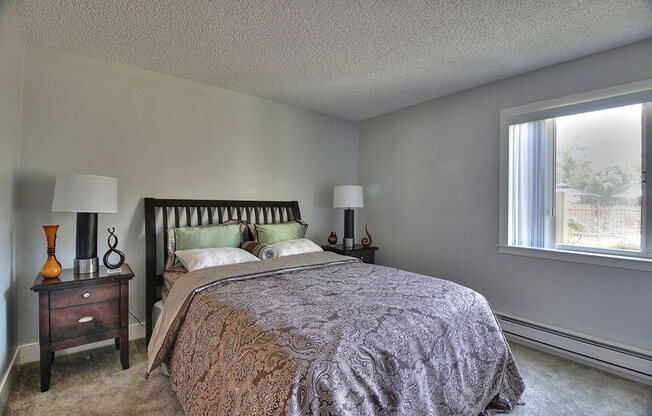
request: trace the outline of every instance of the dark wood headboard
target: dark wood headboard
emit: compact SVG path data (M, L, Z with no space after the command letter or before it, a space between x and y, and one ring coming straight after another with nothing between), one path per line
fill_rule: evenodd
M146 283L146 341L148 345L152 332L152 315L153 305L161 298L160 291L163 285L163 278L162 271L167 242L167 230L178 227L217 224L233 219L239 219L258 224L279 223L301 218L298 201L248 201L226 200L197 200L145 198ZM157 235L163 235L162 252L157 248ZM158 262L160 252L162 261ZM160 263L161 273L157 270Z

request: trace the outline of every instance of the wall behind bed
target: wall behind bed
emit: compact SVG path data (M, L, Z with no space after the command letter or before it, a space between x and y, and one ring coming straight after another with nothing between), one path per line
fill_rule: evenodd
M26 48L20 183L19 188L18 289L19 345L38 340L37 297L29 289L44 260L45 242L41 224L61 224L57 244L57 257L65 267L71 267L74 254L75 214L50 213L55 173L84 173L110 176L118 178L118 215L100 215L98 251L102 254L106 249L106 227L115 225L120 244L137 276L131 286L130 309L139 319L144 320L144 230L143 197L281 200L298 200L303 218L309 222L308 237L322 243L332 229L341 230L340 210L332 209L332 185L357 182L357 123L247 95L130 67L27 44Z
M365 208L360 211L360 223L368 222L381 249L376 256L380 263L449 279L476 289L486 296L497 311L631 346L647 349L652 345L651 316L652 275L645 272L503 254L497 253L498 231L499 157L499 111L504 108L645 79L652 74L652 39L627 46L542 69L421 104L360 123L359 156L359 183L365 186Z
M15 251L16 212L15 208L16 182L19 166L20 126L22 75L24 44L20 39L17 26L7 2L0 1L0 378L4 375L14 355L16 348L16 326L15 303L16 288L15 275ZM6 391L0 391L0 414L6 401Z

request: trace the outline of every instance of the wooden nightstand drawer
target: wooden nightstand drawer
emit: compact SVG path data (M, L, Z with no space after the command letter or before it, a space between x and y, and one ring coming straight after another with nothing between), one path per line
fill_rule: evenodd
M54 342L78 337L119 327L119 301L109 301L56 309L50 310L50 342Z
M119 299L119 292L120 282L91 285L66 289L56 290L50 291L50 307L52 309L78 305L83 305L92 303L110 301Z
M374 253L372 252L373 253L357 254L349 254L353 257L356 257L360 259L365 263L368 263L373 264L374 262Z
M353 248L348 249L341 246L337 246L325 245L321 248L326 251L329 251L344 255L361 259L364 263L375 264L375 251L378 250L378 247L364 247L360 245L357 245Z

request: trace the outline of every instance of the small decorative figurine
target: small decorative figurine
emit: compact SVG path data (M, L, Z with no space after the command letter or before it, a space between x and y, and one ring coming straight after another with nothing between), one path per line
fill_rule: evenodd
M59 225L52 225L48 226L43 226L46 235L47 243L47 253L48 257L42 268L40 273L43 278L57 278L62 272L62 267L56 258L55 251L56 235Z
M109 236L107 242L109 246L109 250L104 254L103 258L103 262L105 266L109 269L116 269L120 267L125 261L125 254L121 251L116 248L118 244L118 238L114 233L116 228L108 228ZM119 257L119 262L116 264L111 264L109 260L109 256L110 256L112 252L117 254ZM111 241L112 236L115 240L112 245Z
M337 234L335 232L331 232L330 236L328 238L328 242L331 246L335 246L338 240Z
M365 232L367 236L367 237L362 239L361 242L361 243L364 248L368 248L371 247L373 240L372 242L372 238L368 231L368 224L366 224L365 227Z

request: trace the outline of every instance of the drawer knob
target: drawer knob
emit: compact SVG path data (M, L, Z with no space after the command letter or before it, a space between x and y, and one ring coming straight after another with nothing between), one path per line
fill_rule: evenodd
M84 298L88 298L92 295L88 292L85 292L83 295Z
M91 316L86 316L81 318L77 321L80 323L84 323L92 321L94 318Z

